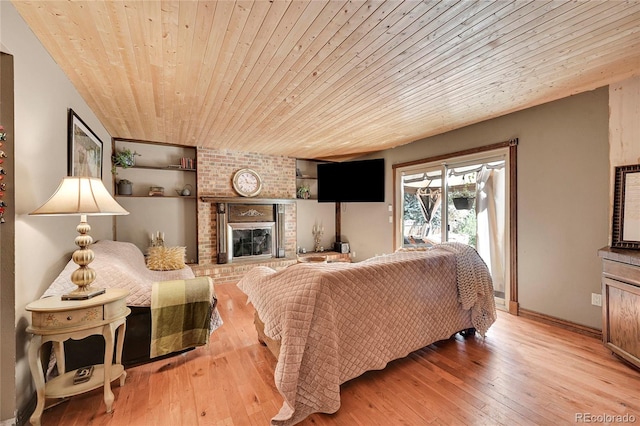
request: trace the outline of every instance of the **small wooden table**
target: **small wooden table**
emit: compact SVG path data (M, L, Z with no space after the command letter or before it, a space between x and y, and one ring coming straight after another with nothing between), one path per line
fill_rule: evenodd
M322 252L308 252L304 254L298 254L297 257L299 263L308 262L324 263L343 262L351 262L350 253L340 253L333 251L324 251Z
M26 330L34 335L31 340L29 350L29 363L37 394L37 406L30 420L33 425L39 425L46 398L66 398L104 386L104 399L108 414L112 411L114 395L111 389L111 381L120 378L120 386L124 385L126 373L121 362L126 322L126 318L130 311L126 304L126 297L130 291L122 289L107 289L105 293L87 300L68 300L62 301L60 296L40 299L27 305L25 309L32 312L32 324ZM69 339L81 339L94 334L102 335L105 340L104 364L95 366L93 374L89 381L77 384L72 383L75 371L65 372L65 362L63 342ZM52 341L60 375L45 383L40 353L41 346L48 341ZM116 332L117 330L116 363L112 365Z

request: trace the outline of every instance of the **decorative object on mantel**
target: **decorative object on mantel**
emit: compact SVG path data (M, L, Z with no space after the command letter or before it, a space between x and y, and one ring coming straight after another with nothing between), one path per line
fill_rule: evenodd
M87 221L87 215L126 215L130 213L120 206L113 198L99 178L81 177L65 177L49 200L29 214L34 215L80 216L80 223L76 229L79 234L75 239L75 244L80 248L73 253L72 258L79 268L72 273L71 280L78 288L72 292L62 296L62 300L75 300L88 299L105 292L105 289L96 289L91 286L96 276L96 272L88 266L94 259L94 252L88 247L94 242L89 233L91 228Z
M236 172L233 177L233 189L240 195L246 197L255 197L262 191L262 179L258 173L252 169L244 168L246 169L241 169Z
M117 190L118 188L118 195L132 195L132 182L126 179L122 179L118 181Z
M309 199L310 197L310 188L308 185L304 184L297 188L297 198L302 199Z
M124 169L132 167L135 165L135 156L142 156L138 153L136 151L132 151L128 148L124 148L121 150L115 152L112 156L112 167L111 171L115 176L117 174L116 167L120 167Z
M324 228L321 224L320 226L314 225L312 229L312 231L314 238L314 251L317 252L321 252L322 250L320 243L323 235L324 229Z
M615 248L632 249L640 249L640 165L635 165L619 166L615 168L614 187L614 198L612 222L612 241L611 246Z

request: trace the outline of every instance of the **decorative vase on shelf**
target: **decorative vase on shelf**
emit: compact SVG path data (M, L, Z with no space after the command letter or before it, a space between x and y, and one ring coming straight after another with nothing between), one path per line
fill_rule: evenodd
M297 198L302 199L309 199L310 197L310 189L308 186L302 185L304 186L300 186L297 190Z
M124 179L120 179L118 183L118 195L132 195L132 182L128 180Z

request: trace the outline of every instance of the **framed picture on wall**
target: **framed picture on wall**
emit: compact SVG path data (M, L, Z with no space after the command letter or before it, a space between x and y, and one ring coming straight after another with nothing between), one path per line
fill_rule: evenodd
M615 168L614 187L614 199L612 225L612 247L616 248L635 249L640 249L640 165L636 165L620 166Z
M68 109L68 176L82 176L102 178L102 165L103 143L97 136L72 109Z

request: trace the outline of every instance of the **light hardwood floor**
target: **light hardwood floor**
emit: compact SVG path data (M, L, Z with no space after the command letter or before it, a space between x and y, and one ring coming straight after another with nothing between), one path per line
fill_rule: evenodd
M342 408L333 415L315 414L301 425L417 425L430 424L453 425L558 425L579 423L577 416L627 416L640 424L640 373L617 359L596 339L500 312L498 319L485 338L476 337L465 340L459 337L428 346L388 365L384 370L369 372L343 385L341 391ZM235 285L216 285L220 312L226 324L212 335L210 345L179 356L128 369L128 376L124 388L113 384L116 397L113 414L106 414L101 389L84 394L46 410L42 418L42 425L267 425L283 402L273 383L275 360L265 347L259 345L253 323L253 309ZM623 420L610 417L603 420Z

